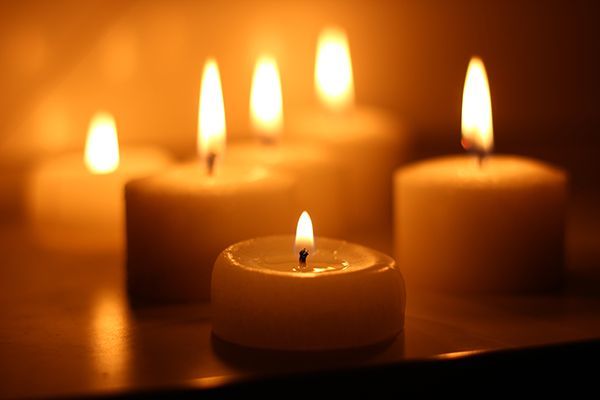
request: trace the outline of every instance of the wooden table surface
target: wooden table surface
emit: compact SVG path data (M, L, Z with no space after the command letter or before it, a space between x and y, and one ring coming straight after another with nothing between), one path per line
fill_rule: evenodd
M211 337L210 306L204 305L133 309L129 306L124 288L124 270L121 256L85 256L53 254L34 248L23 226L0 227L0 397L100 394L162 387L166 385L189 385L195 387L215 387L239 379L289 372L390 363L446 356L450 353L465 353L576 341L600 337L600 219L591 203L570 211L568 236L569 268L565 289L559 293L542 295L470 297L429 293L409 287L405 332L393 342L367 349L319 354L270 353L236 348ZM389 251L388 242L370 236L373 245Z

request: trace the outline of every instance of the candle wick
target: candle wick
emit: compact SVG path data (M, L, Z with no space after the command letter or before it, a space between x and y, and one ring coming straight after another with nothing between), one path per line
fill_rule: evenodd
M306 266L307 258L309 254L308 250L305 248L303 248L299 253L299 260L300 268L305 268Z
M266 146L273 146L277 144L277 139L274 138L274 137L266 135L261 135L259 140L260 140L261 143Z
M206 158L207 168L208 175L211 176L213 175L214 171L215 164L217 156L215 152L209 152Z
M483 167L484 160L486 157L486 152L484 151L477 151L476 154L478 167L481 168Z

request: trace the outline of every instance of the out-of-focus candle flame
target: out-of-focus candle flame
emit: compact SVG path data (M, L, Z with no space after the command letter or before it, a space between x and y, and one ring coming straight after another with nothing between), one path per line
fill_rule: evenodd
M214 159L223 153L225 149L226 126L225 119L224 103L219 70L216 60L212 59L208 59L204 67L201 84L198 119L198 128L197 147L200 158L210 163L214 162ZM213 166L209 165L209 171Z
M277 64L274 58L263 56L257 61L254 72L251 90L250 107L252 125L256 132L264 139L270 141L276 140L281 132L283 121L282 95L281 88L280 76Z
M353 72L349 46L346 34L342 29L336 28L326 28L321 33L318 40L317 51L315 66L315 87L319 98L322 103L331 109L338 110L342 110L353 106L354 100L354 93Z
M94 174L107 174L115 171L119 165L119 150L116 126L115 120L111 114L104 112L98 112L91 120L86 141L84 156L84 162L89 171Z
M311 219L307 211L303 211L298 221L297 225L295 241L295 251L298 252L303 249L305 249L311 252L314 250L314 242L313 227Z
M472 150L481 155L488 153L493 149L493 129L491 99L489 85L485 67L482 61L479 57L473 57L470 61L466 76L463 94L462 111L462 145L467 150Z

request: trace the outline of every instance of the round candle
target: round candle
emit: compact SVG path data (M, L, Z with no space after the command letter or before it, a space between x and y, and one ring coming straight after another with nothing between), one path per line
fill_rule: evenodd
M335 163L342 172L342 186L344 190L344 212L355 227L369 229L385 227L390 225L392 209L392 198L391 181L394 169L406 159L407 135L405 130L392 115L380 109L354 106L354 87L349 47L345 33L341 30L329 28L323 31L319 38L315 68L315 87L320 101L324 109L306 110L290 117L289 132L301 140L316 142L328 152L329 161Z
M298 214L304 209L310 209L319 225L320 233L327 236L337 236L344 231L344 217L341 211L342 198L339 170L330 159L327 152L315 145L297 141L282 140L283 110L279 73L276 61L271 57L263 56L258 59L255 68L251 92L250 113L253 129L258 140L239 142L229 148L227 154L227 161L259 166L278 171L283 171L295 179L297 189L294 213Z
M210 293L210 279L213 265L218 253L232 243L255 236L285 232L294 208L293 201L295 193L292 179L272 171L222 159L225 143L225 115L218 66L214 60L209 60L205 66L202 80L199 109L198 146L201 161L177 167L160 174L128 183L125 189L127 229L127 278L129 294L135 302L186 302L208 300Z
M479 59L473 59L469 67L463 101L463 144L479 153L479 156L451 156L421 162L398 171L395 176L395 244L396 254L409 282L443 289L465 291L522 291L551 289L559 285L562 276L564 257L564 233L567 179L564 171L538 161L515 156L486 156L492 144L491 104L485 69Z
M27 188L27 212L30 225L37 241L42 245L51 249L90 252L114 251L122 248L124 241L124 210L122 190L127 180L155 173L170 163L170 158L162 151L152 148L124 148L119 152L114 118L106 113L98 113L92 120L86 146L85 157L82 153L64 155L44 161L35 166L30 176Z
M299 253L293 236L272 236L252 239L232 245L222 252L215 263L212 281L213 332L222 339L243 346L284 350L323 350L367 346L395 337L403 328L405 300L405 292L402 276L393 259L388 256L362 246L332 239L317 238L315 251L310 245L303 245Z
M512 291L553 288L559 284L562 273L563 259L564 220L566 196L566 177L562 171L537 161L513 156L490 156L481 167L473 156L455 156L426 161L402 169L395 176L396 211L395 216L396 237L395 242L397 257L404 270L408 280L434 287L476 291Z

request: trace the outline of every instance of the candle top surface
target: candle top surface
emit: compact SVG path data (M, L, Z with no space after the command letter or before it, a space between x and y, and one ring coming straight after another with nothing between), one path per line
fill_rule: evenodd
M369 248L340 240L315 237L315 250L308 255L305 267L299 265L299 255L294 249L294 236L289 236L272 236L256 238L234 244L224 251L226 257L235 265L249 271L301 278L307 277L335 275L358 271L377 270L394 267L395 263L392 258Z
M265 186L292 186L293 182L290 177L264 168L243 163L231 163L225 162L217 164L213 175L209 175L205 164L200 161L195 161L173 167L161 173L130 183L132 184L143 183L144 188L151 189L156 188L160 189L169 188L184 192L190 190L242 190L260 185Z
M134 175L137 173L144 173L150 170L157 170L166 166L171 163L171 157L164 151L158 148L146 147L123 147L120 151L120 160L119 165L115 171L107 174L95 174L100 177L105 176ZM45 159L35 168L39 172L43 172L44 175L58 175L62 176L77 175L93 175L85 165L83 152L72 152Z
M315 164L321 164L327 161L327 153L320 147L313 144L304 143L301 141L282 141L271 143L264 143L257 140L244 140L231 145L227 151L227 158L234 160L240 160L241 162L256 163L260 165L277 166L284 163L289 163L294 164L298 163L307 164L311 166Z
M295 137L316 136L333 141L345 141L359 139L364 137L379 136L385 137L390 136L395 137L404 129L392 113L385 110L373 107L356 106L347 110L335 112L318 108L307 109L300 113L290 115L290 131Z
M476 187L480 184L487 187L491 185L511 187L538 185L545 185L549 183L566 180L565 172L558 168L538 160L510 155L491 155L483 159L480 166L477 156L469 155L456 155L425 160L408 166L401 169L397 172L402 180L414 182L419 185L455 185L463 183L467 185Z

